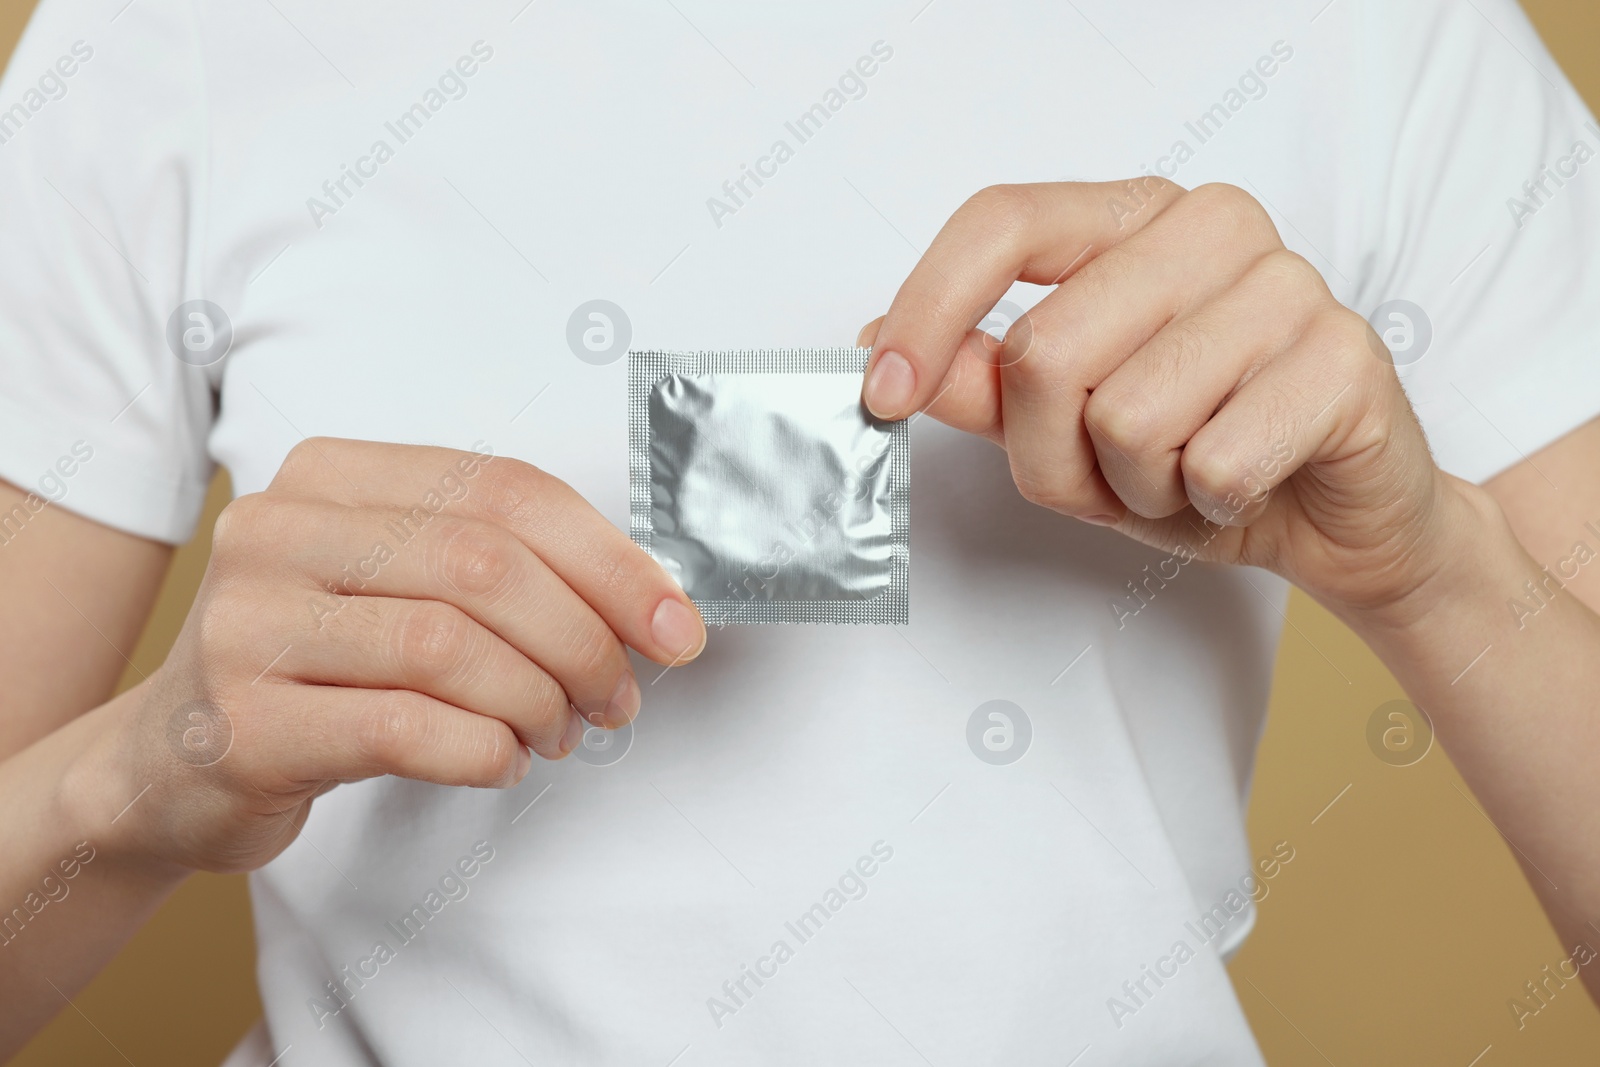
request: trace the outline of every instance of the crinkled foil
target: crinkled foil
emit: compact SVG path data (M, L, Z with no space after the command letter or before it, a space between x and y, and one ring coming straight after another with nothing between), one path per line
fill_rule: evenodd
M908 617L909 453L908 422L883 422L867 413L858 396L869 349L838 348L697 352L635 351L629 353L630 535L674 576L710 624L771 623L905 623Z

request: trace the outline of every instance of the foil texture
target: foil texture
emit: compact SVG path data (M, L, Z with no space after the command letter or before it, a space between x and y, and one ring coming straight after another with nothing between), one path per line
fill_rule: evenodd
M683 352L652 350L629 352L630 534L669 571L699 608L707 624L808 623L904 624L909 620L909 424L877 420L861 405L860 388L869 350L860 348Z

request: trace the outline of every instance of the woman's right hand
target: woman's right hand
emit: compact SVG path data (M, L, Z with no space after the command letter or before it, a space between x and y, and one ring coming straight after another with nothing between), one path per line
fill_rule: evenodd
M633 720L642 699L624 645L661 664L680 664L699 654L707 633L693 604L662 568L561 480L514 459L428 447L311 438L294 449L267 490L237 499L221 514L205 579L169 658L97 740L91 789L141 797L120 818L118 840L142 856L191 869L246 871L266 863L295 837L315 797L335 784L388 774L451 785L506 788L522 780L534 753L555 760L574 750L590 724L614 728Z

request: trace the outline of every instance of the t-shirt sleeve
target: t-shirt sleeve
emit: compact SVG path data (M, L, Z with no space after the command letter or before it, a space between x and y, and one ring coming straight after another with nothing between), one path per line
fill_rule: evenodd
M184 317L191 345L180 360L168 342L168 322L186 301L204 299L205 105L197 26L188 4L149 0L124 8L42 0L0 83L0 384L0 477L43 499L114 527L153 539L180 543L192 534L213 469L205 444L215 411L215 341L208 353L204 342L231 334L226 324Z
M1600 128L1513 0L1371 2L1358 8L1365 68L1355 83L1362 99L1367 266L1354 306L1389 340L1399 373L1441 468L1476 483L1489 479L1600 413Z

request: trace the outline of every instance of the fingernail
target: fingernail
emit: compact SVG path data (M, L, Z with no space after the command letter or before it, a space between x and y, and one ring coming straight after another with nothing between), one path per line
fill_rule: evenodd
M580 744L588 726L575 708L570 710L569 721L561 741L560 749L562 756L568 755Z
M532 757L531 751L526 746L519 746L519 752L517 764L511 779L508 785L513 786L523 780L531 767Z
M864 399L869 410L879 418L893 418L901 414L910 402L916 386L916 375L913 367L904 357L894 351L885 351L878 355L866 384Z
M1081 521L1102 526L1114 526L1120 521L1116 516L1101 514L1097 515L1080 516Z
M692 659L700 653L706 641L706 634L702 621L694 611L677 599L668 596L657 608L652 619L652 635L660 648L680 662Z
M609 724L618 727L626 725L636 717L641 707L642 699L640 688L632 671L624 671L606 704L605 716Z

